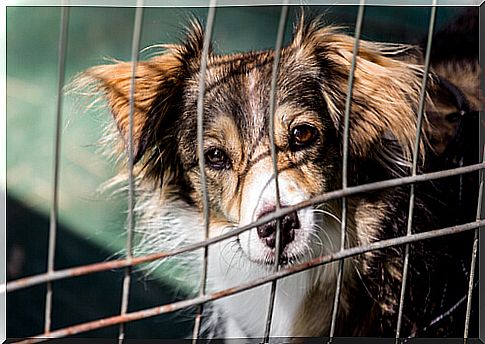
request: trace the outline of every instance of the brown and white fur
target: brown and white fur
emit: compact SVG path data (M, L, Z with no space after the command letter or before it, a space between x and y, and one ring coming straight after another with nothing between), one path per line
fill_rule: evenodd
M197 148L197 101L203 38L201 26L195 22L182 43L165 46L165 53L137 63L133 138L137 192L137 228L142 234L137 253L165 251L204 240L203 211ZM308 20L301 17L291 41L282 51L276 93L275 128L279 189L282 207L293 205L341 187L343 121L354 39L333 27L324 26L319 19ZM275 187L269 137L269 106L271 77L274 54L273 50L219 55L210 50L208 59L204 103L204 145L210 213L210 237L215 237L232 229L249 224L276 208ZM361 41L357 59L350 117L348 185L353 185L409 175L416 132L417 112L423 70L421 52L409 46ZM336 335L392 336L394 332L402 272L403 247L367 253L345 260ZM271 336L328 336L337 276L337 263L330 263L278 281ZM229 288L273 272L275 223L271 222L211 246L209 250L208 292ZM439 76L446 78L462 92L473 111L478 110L478 65L468 63L450 74L450 66L459 66L458 62L444 61L430 74L426 110L435 117L425 119L419 162L420 171L433 170L426 163L428 153L440 161L455 133L457 124L446 119L448 114L459 110L446 88L440 87ZM282 268L340 250L341 202L336 200L300 210L282 219ZM398 187L348 197L347 248L405 234L409 196L408 187ZM446 259L438 247L413 244L403 335L416 335L441 311L433 298L434 274L439 274ZM242 293L215 301L212 307L216 324L215 337L263 337L270 286L265 285ZM91 87L92 92L101 92L112 112L117 131L117 154L123 154L128 138L131 62L119 62L90 68L77 81L77 88ZM413 232L438 228L433 202L425 196L429 189L437 191L434 183L430 188L418 187ZM201 270L200 252L179 257L179 263L189 265L196 276Z

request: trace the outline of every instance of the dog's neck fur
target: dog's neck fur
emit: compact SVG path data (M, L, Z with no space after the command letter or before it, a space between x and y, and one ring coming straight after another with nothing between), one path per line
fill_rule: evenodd
M339 263L335 262L290 276L277 281L277 286L271 331L271 336L279 337L319 335L328 332L331 315ZM155 191L148 194L143 190L144 198L139 200L137 206L137 229L143 236L136 249L136 254L146 254L173 249L201 241L205 236L199 211L181 200L171 201L164 200L160 194ZM270 283L257 288L217 300L210 314L205 314L207 321L204 330L209 337L214 335L216 326L224 325L224 337L243 337L258 338L264 335L270 292ZM267 275L274 271L272 266L262 266L248 260L236 245L235 237L210 246L208 265L207 292L214 292L233 287ZM150 271L163 263L164 268L174 265L184 266L187 271L184 280L199 281L202 254L201 250L184 255L173 257L161 262L155 262L149 267ZM335 233L331 240L339 246L339 239L340 224L332 220L322 224L327 228L332 227L327 233ZM344 283L348 283L353 278L350 272L352 262L345 261ZM343 314L348 310L347 297L343 295L340 308ZM219 235L228 230L222 226L211 231L211 236ZM193 284L195 296L198 287ZM310 316L313 321L305 321ZM317 309L319 316L314 316Z
M271 332L271 336L282 337L307 335L320 335L324 329L321 325L330 323L331 307L333 300L338 267L336 262L328 265L296 274L278 281L277 285ZM234 244L233 240L220 242L209 249L209 282L214 290L230 288L270 274L273 267L263 267L247 260ZM259 287L215 302L229 318L236 319L240 329L234 329L231 325L227 330L226 337L239 337L241 333L248 337L263 337L265 327L271 288L269 284ZM320 316L322 320L317 329L313 328L314 324L298 321L301 316L309 313L306 308L314 302L325 305L320 311ZM309 303L305 302L306 298L310 297L314 288L320 288L316 298ZM338 233L340 226L328 232ZM336 226L335 222L329 222L328 226ZM350 268L347 263L346 269Z

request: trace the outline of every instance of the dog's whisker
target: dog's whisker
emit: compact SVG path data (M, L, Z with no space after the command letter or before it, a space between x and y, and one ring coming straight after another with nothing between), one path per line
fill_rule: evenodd
M325 253L325 249L326 245L323 242L322 238L316 233L312 231L310 234L311 238L310 239L313 243L312 247L312 251L315 246L317 247L319 251L318 250L317 256L321 256ZM333 249L333 243L330 239L328 235L329 234L324 233L328 239L331 249ZM324 230L320 228L320 231L324 231ZM313 253L315 252L310 252Z
M321 213L330 217L335 220L336 220L340 225L342 221L341 220L338 216L329 211L319 208L313 208L312 211L316 213Z
M336 246L333 239L332 238L327 232L326 230L319 225L318 224L314 224L313 226L318 229L318 233L322 233L325 237L326 238L328 243L329 243L331 252L335 252L336 248ZM316 236L320 238L317 233L314 233ZM323 244L322 247L324 246Z

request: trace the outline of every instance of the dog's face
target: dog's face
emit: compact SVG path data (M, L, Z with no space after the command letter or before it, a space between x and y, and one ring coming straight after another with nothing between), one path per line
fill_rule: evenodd
M273 53L264 52L250 55L215 57L209 61L204 102L204 147L210 206L212 217L219 225L244 226L275 210L276 206L276 193L269 133L270 89L273 59ZM296 204L324 192L335 184L337 159L336 131L325 109L325 103L320 91L320 72L317 61L296 61L290 49L283 51L280 69L280 84L277 90L278 103L274 116L280 201L282 207ZM199 76L194 74L188 82L193 87L184 93L182 115L177 125L179 154L188 182L192 187L192 198L200 205L201 192L200 175L197 154L196 88L199 82ZM310 237L314 231L316 223L315 211L304 209L284 217L281 222L282 261L290 261L300 257L310 247ZM260 263L272 263L274 259L276 222L272 222L239 235L238 242L248 259Z
M205 79L203 146L209 198L211 235L220 234L220 229L246 225L276 209L276 189L271 152L269 129L271 79L274 51L228 55L210 54ZM342 130L353 43L351 38L328 28L321 28L315 21L305 25L302 21L298 26L292 42L282 50L278 78L274 118L275 128L274 134L281 207L293 205L341 186ZM165 193L167 199L178 196L201 211L202 199L197 141L197 103L203 33L197 25L189 34L185 43L167 47L167 52L150 60L138 64L135 95L134 144L138 172L142 180L153 182ZM380 161L385 169L390 152L383 142L383 136L393 137L399 156L391 159L407 160L414 139L415 127L415 111L420 81L420 70L416 67L386 56L393 49L362 41L355 76L350 122L349 153L353 163L368 159ZM339 246L339 233L326 224L334 220L338 207L329 203L310 209L305 209L286 215L280 222L283 263L290 263L303 257ZM120 63L115 65L95 67L87 72L88 77L99 82L97 86L105 92L119 130L126 141L128 124L131 63ZM276 224L274 221L241 234L236 240L248 259L259 264L270 264L274 262Z

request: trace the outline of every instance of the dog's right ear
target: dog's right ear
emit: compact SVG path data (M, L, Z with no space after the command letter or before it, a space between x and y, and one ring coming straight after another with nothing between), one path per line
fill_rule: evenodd
M115 123L121 135L124 149L128 147L130 118L130 97L133 96L134 107L133 118L133 148L135 163L141 160L149 146L163 123L169 120L170 112L176 100L180 87L179 77L181 64L179 59L172 54L167 53L146 61L138 62L134 73L135 83L132 95L131 82L133 75L132 62L121 62L110 65L103 65L90 68L82 76L80 80L89 83L96 93L101 93L101 98L105 99L111 111ZM160 131L157 136L164 136Z
M133 97L133 123L132 140L135 174L141 178L162 185L176 184L180 180L182 173L176 145L173 127L178 115L176 108L180 101L180 94L182 89L181 72L182 64L178 56L169 49L164 53L146 61L137 62L134 74L134 88L132 92L133 62L118 62L108 65L101 65L90 68L74 81L74 87L81 90L89 96L94 96L95 102L99 101L106 103L113 117L113 125L106 129L111 129L102 140L110 154L116 157L121 163L127 163L128 151L130 136L130 98Z
M130 97L133 97L134 104L132 137L134 157L134 164L138 163L139 171L143 171L145 176L163 179L165 172L169 171L172 179L180 174L175 133L172 129L179 115L181 98L186 78L198 68L203 44L203 31L200 23L193 21L182 44L164 45L165 52L146 61L138 61L133 75L133 62L116 62L112 64L92 67L83 73L72 83L76 89L87 90L88 95L96 95L98 100L106 101L113 116L114 122L122 139L115 142L120 143L116 148L122 151L128 149L130 118ZM133 93L131 87L133 76L135 80Z

